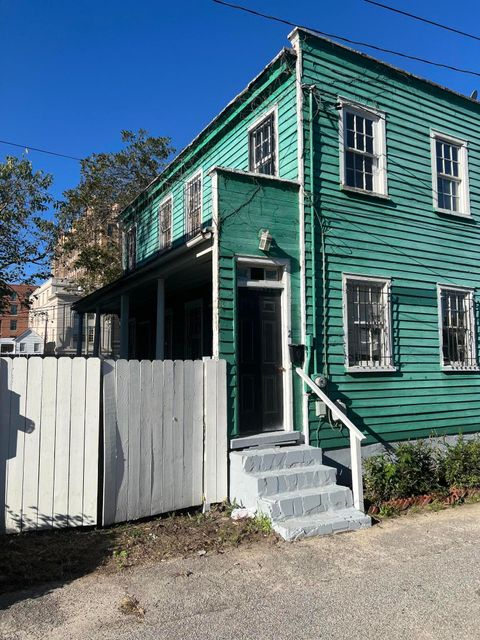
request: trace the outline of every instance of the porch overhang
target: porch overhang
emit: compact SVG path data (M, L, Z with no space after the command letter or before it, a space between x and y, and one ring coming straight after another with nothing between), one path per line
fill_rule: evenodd
M97 290L75 302L71 307L78 313L94 312L99 310L103 313L117 313L119 309L119 302L122 295L127 294L155 280L171 278L178 272L188 270L191 266L196 268L211 262L211 252L213 244L213 231L208 228L178 247L173 248L159 255L133 271L125 274L113 282Z

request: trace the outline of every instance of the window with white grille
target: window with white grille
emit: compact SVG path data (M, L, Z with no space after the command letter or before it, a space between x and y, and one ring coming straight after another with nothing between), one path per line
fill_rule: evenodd
M250 171L267 175L276 175L276 139L275 112L272 112L257 124L250 129L249 136L249 167Z
M344 280L345 336L346 342L346 365L348 369L371 370L390 370L394 368L392 359L391 338L390 280L346 276Z
M465 142L441 136L440 134L432 134L432 154L434 207L440 211L462 215L470 215L469 204L467 158L467 148Z
M159 211L159 248L162 249L168 248L171 244L172 238L172 214L173 202L171 197L170 197L160 204Z
M194 235L201 229L202 215L202 175L199 173L187 182L185 186L185 230L187 235L190 236Z
M469 369L477 367L475 338L476 334L475 325L474 298L473 291L469 290L443 287L439 287L439 303L441 339L442 351L441 355L444 368L452 368Z
M387 195L386 163L385 120L384 115L347 104L343 104L341 112L340 140L341 150L341 182L344 187L357 190L380 195Z

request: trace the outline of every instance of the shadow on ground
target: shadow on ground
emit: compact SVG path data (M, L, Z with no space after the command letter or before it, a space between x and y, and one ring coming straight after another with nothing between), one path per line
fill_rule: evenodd
M0 608L8 607L17 601L25 598L38 597L74 579L87 574L104 565L112 555L112 545L114 541L113 529L109 530L74 530L35 532L0 536Z

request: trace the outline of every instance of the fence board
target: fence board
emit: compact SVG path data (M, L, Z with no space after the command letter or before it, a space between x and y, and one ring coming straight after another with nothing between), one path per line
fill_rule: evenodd
M86 395L86 360L82 358L76 358L72 361L71 384L71 409L69 455L68 510L68 526L81 526L83 522L83 502L84 466L86 419L85 413ZM94 471L89 469L87 476Z
M5 527L7 532L21 531L23 499L23 476L25 431L26 427L25 412L26 404L27 368L28 361L22 358L13 360L12 364L9 429L9 447L7 463L7 481Z
M84 447L86 461L83 481L83 526L97 524L98 486L99 439L100 411L101 373L101 360L97 358L88 358L86 364L85 419L85 443Z
M205 492L210 503L217 501L217 496L226 497L227 434L226 415L226 388L225 363L216 361L141 361L119 361L109 363L115 371L116 386L112 372L106 372L104 378L104 495L103 524L118 522L200 505Z
M6 358L0 360L0 500L0 529L9 532L41 528L93 524L97 523L98 467L100 364L99 359L91 359L85 364L84 358L29 358L19 357L14 359Z
M36 529L38 522L38 496L39 462L40 440L42 427L41 422L42 396L42 360L37 358L28 363L27 386L26 390L25 435L24 453L23 488L22 530Z
M55 427L57 384L56 385L58 360L53 357L43 358L42 381L42 402L40 452L38 515L38 528L48 528L52 526L53 518L53 493L55 469Z
M163 361L154 361L152 364L152 391L153 395L152 412L152 416L154 421L152 425L152 487L151 508L150 515L162 513L163 509L163 445L164 423L164 368Z

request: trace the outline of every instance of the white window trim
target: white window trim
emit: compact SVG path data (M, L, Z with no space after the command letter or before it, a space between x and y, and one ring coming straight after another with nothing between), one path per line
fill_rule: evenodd
M160 201L157 210L158 236L158 241L159 251L167 248L172 244L173 238L173 209L174 203L173 194L170 193ZM160 212L162 208L169 200L171 203L171 214L170 235L168 243L165 247L161 245L161 235L162 237L161 227ZM202 191L203 189L203 183L202 185Z
M291 265L288 259L265 258L245 255L236 257L236 269L240 265L248 267L283 267L282 279L278 281L247 281L244 285L250 288L259 288L278 289L282 290L281 301L282 343L282 358L284 394L283 405L284 424L283 429L288 432L294 431L293 402L293 377L292 364L290 360L289 349L291 342L291 285L290 281L291 275Z
M376 109L339 97L338 101L340 106L339 115L339 149L340 171L340 183L343 190L359 193L382 198L389 198L388 191L387 164L386 135L386 117L385 113ZM345 156L345 150L346 142L345 138L344 117L346 110L363 117L374 119L374 143L375 151L374 155L378 157L378 165L376 173L374 173L374 190L370 191L353 187L346 183Z
M122 244L123 248L123 267L124 271L132 271L136 268L137 262L137 247L138 247L137 243L138 239L137 228L137 223L135 222L128 225L123 231L123 240ZM135 227L135 263L132 269L130 269L128 264L127 241L127 234Z
M186 196L190 183L194 182L199 176L201 181L200 186L200 228L203 223L203 204L204 184L204 180L203 169L201 168L194 173L186 180L183 192L184 204L183 208L184 222L184 233L189 235L190 231L188 229L188 219L187 210L188 202ZM173 209L172 211L172 223L173 221Z
M391 278L371 276L365 276L358 274L342 273L342 294L344 346L345 360L344 364L346 371L350 373L366 373L368 374L386 372L393 372L397 370L396 365L370 366L350 366L349 361L348 338L348 311L347 282L354 281L368 283L381 283L384 287L387 293L388 307L386 315L386 321L387 339L386 344L387 350L386 357L392 361L393 353L393 341L391 299Z
M247 131L248 137L248 150L247 171L252 173L259 174L250 168L250 159L251 155L250 142L250 137L251 131L257 127L266 119L273 114L274 118L274 143L275 165L275 173L270 177L279 177L279 143L278 120L278 104L274 104L271 108L264 112L249 126ZM270 175L269 173L264 175Z
M435 211L442 213L459 217L471 217L470 202L468 160L468 144L467 140L459 139L436 130L430 130L431 150L432 184L433 207ZM461 178L460 189L460 207L461 211L454 211L447 209L439 208L438 203L437 172L436 151L436 140L446 141L444 142L460 147L459 159L460 163Z
M476 319L474 310L475 296L475 289L456 285L443 284L437 283L438 324L439 338L439 349L440 365L443 371L452 372L478 371L480 368L477 361L477 332ZM442 312L441 295L443 290L455 291L468 294L471 302L470 313L471 315L470 319L473 337L471 348L471 355L472 359L476 364L468 366L445 365L443 358L443 331Z

